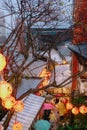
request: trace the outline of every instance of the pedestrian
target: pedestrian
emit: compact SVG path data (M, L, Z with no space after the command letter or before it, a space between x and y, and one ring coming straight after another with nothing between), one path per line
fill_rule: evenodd
M49 117L51 110L50 109L48 110L46 109L44 110L43 119L49 121Z
M50 115L49 115L51 126L51 130L56 130L58 128L60 120L60 117L58 112L55 106L51 111Z

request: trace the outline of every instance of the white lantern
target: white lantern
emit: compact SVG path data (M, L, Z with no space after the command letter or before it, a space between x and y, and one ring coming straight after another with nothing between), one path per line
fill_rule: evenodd
M22 123L18 122L15 122L12 127L12 130L23 130L23 126Z
M11 95L12 93L12 87L10 83L9 85L9 83L5 81L1 81L0 84L0 98L2 98L2 99L7 97Z
M11 96L9 97L8 97L2 100L2 104L6 109L10 109L13 108L13 107L15 103L15 98Z

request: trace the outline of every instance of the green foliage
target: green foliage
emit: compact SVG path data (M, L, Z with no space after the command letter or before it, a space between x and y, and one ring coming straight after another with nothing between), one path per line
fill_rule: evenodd
M73 122L71 125L70 121L71 123L71 116L68 116L64 122L68 122L67 121L68 119L69 125L68 125L65 123L65 125L61 124L61 126L56 130L87 130L87 113L85 114L78 113L80 114L76 115L73 115L73 119L72 122ZM73 105L78 107L78 108L82 105L86 105L87 107L87 97L85 96L78 96L80 97L76 97L72 100L72 104L75 104Z
M75 97L72 101L73 104L77 106L83 105L81 104L87 105L86 99L87 101L86 97L87 99L87 97L83 96L78 96L80 97Z

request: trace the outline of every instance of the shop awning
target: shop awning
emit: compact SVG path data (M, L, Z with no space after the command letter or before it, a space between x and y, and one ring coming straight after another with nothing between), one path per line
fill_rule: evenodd
M31 126L40 110L45 100L45 98L32 94L31 94L25 98L24 98L23 102L24 100L24 104L25 106L23 111L18 113L15 112L12 117L9 123L9 125L7 129L8 130L12 130L12 126L15 121L18 121L22 123L23 125L23 130L28 130L32 127ZM4 117L0 123L0 124L4 124L3 123L5 119Z
M77 44L68 46L69 49L74 53L75 53L78 58L79 61L82 65L87 66L87 43L83 43L81 44Z

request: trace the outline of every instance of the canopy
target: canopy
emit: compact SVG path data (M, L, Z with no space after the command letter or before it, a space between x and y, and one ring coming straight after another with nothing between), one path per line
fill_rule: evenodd
M82 63L83 66L87 66L87 43L80 43L82 44L77 44L68 46L69 49L74 53L75 53L78 58L78 59L81 65Z

